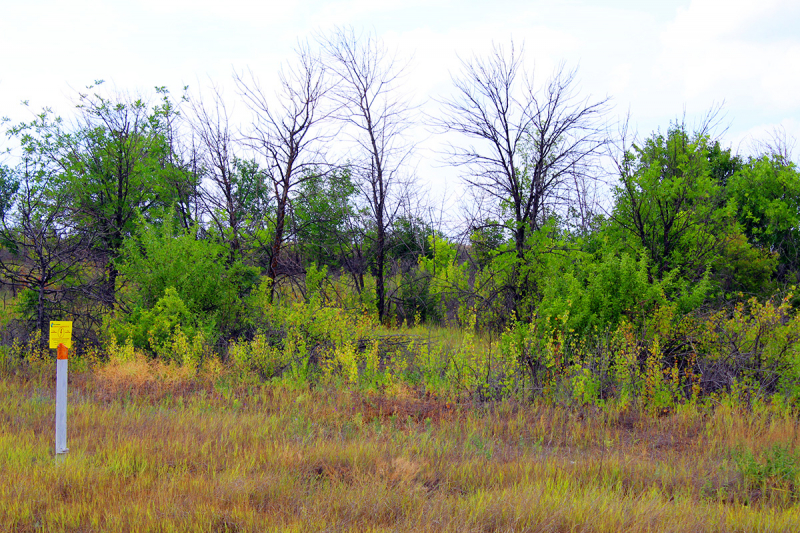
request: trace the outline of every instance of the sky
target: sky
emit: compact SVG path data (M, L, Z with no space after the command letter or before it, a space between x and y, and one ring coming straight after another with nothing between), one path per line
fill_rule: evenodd
M543 83L558 64L577 69L581 94L593 99L611 97L614 118L630 114L632 125L641 138L685 115L688 124L699 121L712 107L722 104L723 143L746 155L752 144L777 127L800 139L800 0L597 0L548 1L364 0L269 1L231 0L72 0L6 0L0 15L0 114L15 121L28 119L31 112L46 106L67 117L72 112L78 91L100 78L125 91L146 93L156 86L166 86L178 94L185 85L200 92L212 82L224 88L226 100L235 100L231 73L249 68L267 84L276 80L280 64L291 59L295 44L338 25L351 25L358 30L373 31L409 63L403 89L427 111L452 90L450 76L459 74L459 60L487 54L493 44L524 43L527 64ZM459 177L436 162L437 138L421 141L419 179L440 190ZM30 108L19 105L24 99L30 102Z

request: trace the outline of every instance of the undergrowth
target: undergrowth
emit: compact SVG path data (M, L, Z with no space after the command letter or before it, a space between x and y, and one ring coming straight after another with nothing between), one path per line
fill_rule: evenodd
M54 376L52 355L36 336L0 351L0 524L7 531L627 531L795 531L800 529L797 382L799 321L789 313L787 300L738 305L725 314L677 316L665 307L642 329L625 322L613 330L578 337L555 321L515 322L495 334L462 327L430 328L418 322L389 329L362 308L345 308L314 298L269 308L253 336L232 341L223 353L176 327L155 353L110 336L105 345L78 351L70 359L69 456L53 461Z

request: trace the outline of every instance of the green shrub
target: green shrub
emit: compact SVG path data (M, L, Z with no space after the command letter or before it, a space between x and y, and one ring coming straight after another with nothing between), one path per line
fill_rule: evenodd
M788 446L774 445L773 447L765 451L759 459L749 450L735 454L735 464L745 486L748 491L758 490L766 498L777 498L783 500L796 498L798 488L797 484L800 471L797 457Z
M172 342L177 328L193 343L196 336L201 334L205 343L213 343L220 337L236 336L250 324L245 303L258 278L256 269L243 265L240 261L231 259L223 245L207 240L197 239L194 231L175 231L171 220L168 216L166 221L157 226L140 219L136 235L125 242L120 270L130 285L123 294L130 310L128 314L119 314L111 327L121 343L130 337L137 348L149 350L153 354L166 353L163 347Z

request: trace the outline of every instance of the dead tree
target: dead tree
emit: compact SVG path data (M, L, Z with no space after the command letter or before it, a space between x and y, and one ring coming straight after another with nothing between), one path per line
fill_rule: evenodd
M43 345L46 340L47 323L50 318L51 307L59 304L72 293L76 294L89 288L78 283L87 261L92 243L92 236L90 232L74 227L71 223L70 212L73 200L63 187L59 187L53 178L52 169L36 154L25 153L15 172L0 172L4 193L0 208L0 284L26 287L36 294L35 313L35 328L40 332Z
M280 73L280 90L274 103L267 95L252 71L246 76L235 74L234 78L242 97L254 116L252 127L245 135L245 142L260 155L264 163L266 176L275 200L275 226L267 275L277 282L282 246L285 241L286 224L291 196L294 190L322 161L320 147L326 136L320 125L330 112L323 105L328 89L326 69L321 60L309 51L308 46L300 46L297 50L296 62ZM271 296L274 296L275 286L273 282Z
M533 76L524 68L523 53L512 42L508 50L496 44L488 57L462 61L462 73L452 78L455 89L454 95L441 101L442 115L433 120L443 133L456 134L461 137L459 144L451 144L446 156L448 162L465 171L464 180L477 199L476 204L489 207L481 218L494 220L513 236L517 265L525 259L530 234L539 230L551 215L566 213L569 208L577 208L579 213L587 214L587 182L595 177L596 161L606 141L601 121L607 108L607 98L594 102L576 96L575 73L560 67L540 89L536 87ZM515 273L510 289L517 307L526 292L524 280L518 280Z
M204 213L229 249L229 261L233 261L241 254L247 234L262 222L270 196L265 174L255 161L248 160L241 156L241 146L231 128L229 111L219 90L215 86L212 90L210 102L199 97L190 100L191 122L198 174L203 178L200 197Z
M413 108L399 93L399 84L404 68L373 33L357 35L353 28L335 28L330 34L320 36L319 40L326 54L328 64L336 79L332 93L339 106L337 116L344 125L344 131L352 146L350 164L355 181L368 208L375 234L369 236L374 257L373 270L376 281L376 294L379 318L383 320L386 310L386 273L387 235L399 207L402 191L408 184L408 174L404 174L407 161L413 147L406 135L412 123Z

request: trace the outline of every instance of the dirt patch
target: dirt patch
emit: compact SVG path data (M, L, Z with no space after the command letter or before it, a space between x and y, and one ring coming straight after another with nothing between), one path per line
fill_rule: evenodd
M458 419L464 415L458 404L440 400L431 396L416 398L396 398L381 396L362 396L356 401L357 409L361 412L365 422L393 420L400 423L411 421L415 423L423 423L427 420L436 423Z

